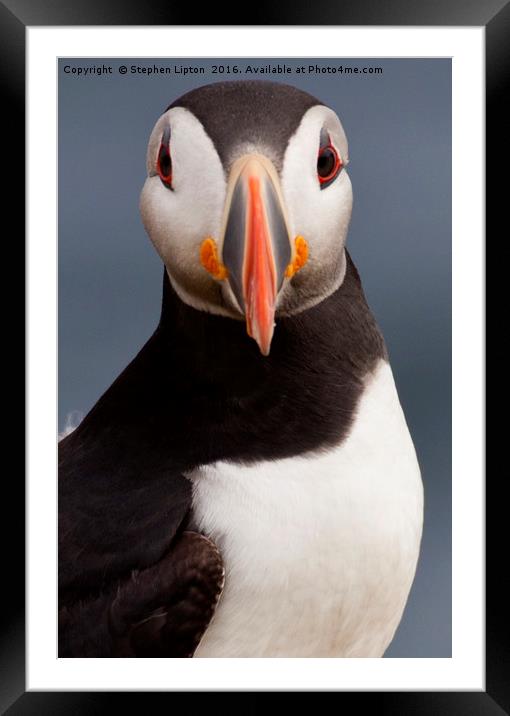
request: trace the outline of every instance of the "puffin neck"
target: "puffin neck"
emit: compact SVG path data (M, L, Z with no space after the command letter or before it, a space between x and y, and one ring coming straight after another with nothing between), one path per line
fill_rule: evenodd
M249 376L249 382L262 381L270 375L288 369L301 371L303 378L320 370L334 371L341 368L343 372L347 370L360 380L386 352L383 339L366 302L357 271L347 251L345 277L338 289L320 303L295 315L277 318L274 336L269 356L262 356L255 341L248 336L244 322L200 311L185 304L176 293L164 271L162 310L158 333L173 365L182 365L188 376L192 371L201 379L206 377L208 383L221 384L238 392L238 373Z
M152 472L162 465L183 471L220 460L249 461L282 458L339 444L348 433L367 377L385 355L384 342L365 300L356 269L347 255L347 269L344 281L338 290L319 304L298 314L278 320L269 356L263 356L242 322L192 309L180 300L165 275L162 316L158 328L141 351L98 402L69 440L81 440L93 450L108 456L108 464L116 464L128 454L133 464L147 466L147 452L150 448Z

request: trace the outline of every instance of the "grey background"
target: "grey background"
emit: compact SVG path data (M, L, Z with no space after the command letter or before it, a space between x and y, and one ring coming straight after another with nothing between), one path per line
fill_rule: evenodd
M425 489L425 526L418 571L402 622L386 657L451 657L451 60L355 59L335 60L285 60L291 66L314 64L383 67L383 75L264 75L267 80L284 81L307 90L338 112L350 143L349 171L355 195L348 247L362 278L367 298L385 336L400 397L418 453ZM145 234L138 212L139 194L144 181L146 142L157 118L172 100L191 88L213 81L247 78L240 75L120 75L116 69L123 64L153 65L151 59L102 59L59 60L59 429L73 410L86 413L149 337L159 318L163 266ZM114 74L81 78L64 74L62 67L99 65L103 63L114 67ZM182 64L209 67L213 64L265 64L284 60L183 60ZM172 66L180 60L157 60L155 64Z

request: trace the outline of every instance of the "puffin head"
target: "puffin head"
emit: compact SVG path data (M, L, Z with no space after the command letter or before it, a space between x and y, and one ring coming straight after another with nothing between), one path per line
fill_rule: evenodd
M269 353L276 319L303 311L332 294L343 281L346 263L344 247L351 214L352 188L346 169L349 145L337 114L309 94L288 85L262 81L215 83L193 90L174 102L157 121L150 137L147 154L147 177L141 195L141 212L144 226L166 267L171 284L182 301L199 310L246 321L248 334L254 338L264 356Z

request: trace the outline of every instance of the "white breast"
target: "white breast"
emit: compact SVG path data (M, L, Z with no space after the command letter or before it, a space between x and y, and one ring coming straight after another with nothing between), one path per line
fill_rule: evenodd
M226 584L215 615L194 656L200 657L374 657L383 655L398 626L415 572L421 535L423 503L422 486L415 452L399 402L390 366L382 360L368 381L349 437L337 448L300 457L243 465L238 463L220 462L199 468L188 476L193 482L195 527L211 537L221 550L226 566Z

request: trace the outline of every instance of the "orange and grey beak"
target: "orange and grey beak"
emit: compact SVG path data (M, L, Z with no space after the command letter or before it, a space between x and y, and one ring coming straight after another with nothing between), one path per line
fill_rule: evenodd
M284 277L292 258L292 249L278 177L273 164L264 156L253 154L244 156L233 165L229 180L225 212L222 260L227 270L229 283L238 302L245 315L249 335L255 339L263 355L268 355L274 330L274 321L277 295L283 283Z
M263 355L269 354L273 333L277 297L285 277L290 278L306 264L308 257L308 245L303 237L297 235L291 243L283 198L277 173L271 161L262 155L250 154L242 157L234 163L229 178L225 204L221 248L221 257L215 240L209 236L200 244L200 260L205 269L217 280L222 281L227 279L239 306L245 315L248 334L255 339Z

